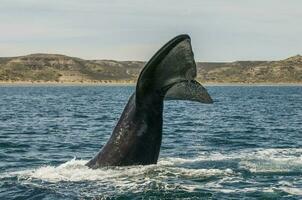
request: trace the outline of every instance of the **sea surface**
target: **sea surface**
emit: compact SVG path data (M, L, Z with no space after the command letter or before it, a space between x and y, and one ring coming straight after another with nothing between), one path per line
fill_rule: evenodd
M207 88L215 103L210 105L184 101L165 101L164 116L163 139L158 164L146 166L110 167L93 170L86 167L85 163L96 154L108 139L129 97L135 88L131 86L0 86L0 199L146 199L302 199L302 86L208 86Z

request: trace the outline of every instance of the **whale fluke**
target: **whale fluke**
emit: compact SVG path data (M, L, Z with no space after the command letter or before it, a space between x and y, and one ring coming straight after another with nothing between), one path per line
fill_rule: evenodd
M165 96L165 100L183 100L194 101L202 103L210 104L214 102L213 101L207 91L201 84L194 80L190 81L188 81L179 83L172 86L167 92Z
M163 109L163 103L164 99L186 100L197 101L203 103L212 103L213 101L205 88L201 84L194 80L196 76L196 66L191 45L191 38L187 35L179 35L171 40L160 49L150 60L145 66L141 72L137 81L136 90L131 96L110 138L97 155L86 164L88 167L95 168L107 166L144 165L157 163L162 139Z

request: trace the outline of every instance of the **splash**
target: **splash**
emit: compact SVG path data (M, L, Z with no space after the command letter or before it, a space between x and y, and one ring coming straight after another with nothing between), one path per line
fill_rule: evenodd
M166 158L159 160L157 165L118 167L106 167L98 169L91 169L86 166L87 160L81 160L73 159L58 166L43 166L39 168L11 173L11 175L16 175L22 178L30 178L39 179L51 182L68 181L106 181L132 179L143 177L149 178L171 176L176 176L192 178L197 178L215 176L227 176L234 175L234 170L229 168L222 169L212 168L190 168L191 164L202 162L217 161L238 161L240 168L248 170L253 173L260 172L302 172L302 148L291 148L289 149L256 149L247 151L236 152L229 154L223 154L219 152L215 152L208 154L202 154L194 158Z
M114 181L118 182L123 181L127 182L129 180L141 180L143 178L147 180L152 178L157 179L167 177L170 175L181 177L202 178L213 176L223 175L232 173L231 169L222 170L216 169L192 169L181 167L174 166L177 163L184 163L188 160L179 161L182 159L172 159L164 160L160 162L156 165L151 165L143 166L141 165L125 167L106 167L98 169L91 169L84 165L89 161L87 160L76 160L75 158L71 160L56 167L54 166L44 166L37 169L18 172L16 173L18 176L23 178L38 179L51 182L70 181L76 182L81 181Z
M228 153L214 152L201 154L193 158L164 158L160 159L157 165L117 167L106 167L98 169L91 169L84 165L89 161L83 160L72 159L58 166L44 166L34 169L9 173L5 175L18 177L20 183L33 184L43 187L57 187L65 188L69 184L80 184L85 183L84 189L87 190L84 196L94 195L98 193L111 194L117 193L122 194L126 192L135 192L156 191L160 190L167 191L171 191L178 190L190 192L205 190L227 193L243 192L244 193L261 191L265 193L274 193L274 191L282 191L294 195L301 195L301 183L294 181L290 184L279 183L265 188L261 183L251 182L241 175L246 171L252 173L275 173L279 174L298 173L302 173L302 148L291 148L289 149L251 149L239 152ZM239 188L234 188L233 185L241 184L243 181L247 187Z
M246 153L244 157L241 157L240 165L241 167L255 173L302 173L302 148L288 148L290 149L281 148L279 149L260 149L254 152Z

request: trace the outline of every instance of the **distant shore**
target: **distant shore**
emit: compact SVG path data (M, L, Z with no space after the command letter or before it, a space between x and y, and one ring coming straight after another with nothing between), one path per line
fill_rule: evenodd
M106 82L102 81L98 82L82 81L65 82L47 81L0 81L0 86L82 86L87 86L91 85L91 86L95 85L114 86L129 86L133 85L133 86L137 83L133 82L117 82L119 81L113 82Z
M3 58L0 57L0 85L135 85L136 81L146 62L138 61L93 60L86 60L79 58L55 54L29 54L31 55ZM197 81L198 80L205 85L248 85L252 86L257 85L302 85L302 55L297 55L278 61L246 61L224 62L196 62Z
M106 86L135 86L137 82L133 81L94 81L96 82L88 81L80 81L66 82L44 81L0 81L0 86L91 86L97 85ZM234 83L212 82L201 82L203 85L208 86L302 86L302 82L298 83L272 83L268 82L252 83L237 83L239 82Z

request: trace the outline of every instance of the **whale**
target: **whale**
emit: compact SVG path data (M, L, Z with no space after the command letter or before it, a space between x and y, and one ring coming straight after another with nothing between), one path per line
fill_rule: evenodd
M156 52L154 56L146 63L137 80L135 91L130 97L108 141L101 149L86 165L90 168L94 169L102 167L111 166L146 165L152 164L156 164L159 156L162 139L163 116L164 100L186 100L209 104L213 102L212 98L204 87L200 83L195 80L197 73L196 65L192 48L190 35L184 34L175 37L168 42Z

